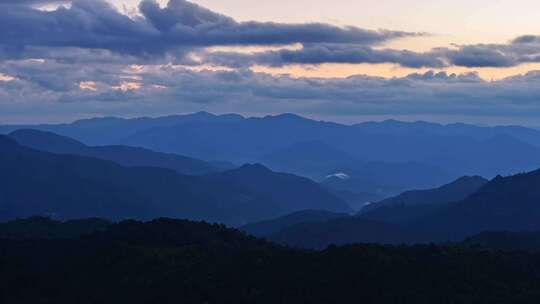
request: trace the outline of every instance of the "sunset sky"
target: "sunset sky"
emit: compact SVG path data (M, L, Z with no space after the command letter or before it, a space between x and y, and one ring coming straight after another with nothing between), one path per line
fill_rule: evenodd
M257 1L237 0L164 1L112 0L58 1L36 0L0 0L0 123L58 122L96 116L155 116L204 110L217 113L234 112L249 115L260 115L291 112L311 117L349 123L368 120L394 119L540 126L536 119L540 113L540 28L540 1L515 1L438 1L416 0L361 1L345 0L324 1L290 0Z

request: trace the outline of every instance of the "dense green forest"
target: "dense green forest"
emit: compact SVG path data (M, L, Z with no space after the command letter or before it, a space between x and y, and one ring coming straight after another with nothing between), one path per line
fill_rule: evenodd
M100 224L89 236L83 228L80 236L58 233L43 237L24 232L24 221L18 221L16 234L9 223L0 226L0 230L12 229L12 233L0 241L0 303L360 303L538 303L540 296L540 254L503 252L464 246L437 246L433 245L405 246L358 245L341 247L331 246L323 251L298 250L278 246L246 235L239 231L219 225L179 220L159 219L147 223L128 221L110 225L104 229ZM29 229L53 223L42 219L32 219L27 222ZM71 226L56 223L57 231ZM91 227L96 227L95 221L87 221Z

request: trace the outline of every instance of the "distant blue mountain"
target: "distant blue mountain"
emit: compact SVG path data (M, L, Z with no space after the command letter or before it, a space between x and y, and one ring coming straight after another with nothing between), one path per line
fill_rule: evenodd
M500 127L482 127L464 124L443 125L423 122L408 122L389 121L348 125L311 120L291 114L253 118L245 118L239 115L217 115L202 112L193 114L153 118L121 119L117 118L100 118L78 121L72 124L31 126L38 129L50 131L74 138L90 145L119 144L142 147L161 152L174 153L208 161L218 159L239 163L268 161L273 156L277 159L284 158L289 148L302 143L319 142L340 152L326 160L330 164L345 154L363 162L407 163L414 162L441 168L454 178L465 175L480 175L492 178L498 174L511 174L532 170L540 166L540 131L516 126ZM29 126L3 126L0 131L8 132ZM310 166L293 170L311 171ZM306 163L303 159L296 157L298 164Z
M93 157L45 152L26 147L5 136L0 136L0 217L0 221L37 215L51 216L65 219L95 217L101 217L114 220L126 218L149 219L166 216L210 221L236 225L272 218L303 209L350 210L344 202L327 192L316 183L305 178L281 174L257 167L251 170L249 166L235 170L202 177L183 175L171 169L148 167L124 167L114 162Z
M289 226L270 236L273 240L295 246L310 248L323 248L331 244L345 244L359 242L393 243L457 242L480 233L466 242L470 244L484 244L488 247L514 249L538 249L538 236L536 232L540 231L540 177L540 170L532 172L505 177L500 176L486 183L482 178L465 178L440 188L427 191L411 192L385 202L391 206L376 208L358 216L339 218L323 222L303 223ZM465 198L455 202L441 202L461 196ZM506 233L480 234L487 231L503 231ZM399 205L398 199L406 200L409 205ZM519 232L516 234L505 235L509 232ZM399 208L391 209L392 205Z
M540 186L540 170L505 177L498 176L461 201L451 204L434 214L414 222L411 226L431 233L429 238L433 240L460 240L466 237L486 231L540 231Z
M124 146L97 146L93 147L87 146L80 142L70 138L49 132L29 129L22 129L10 133L9 136L20 144L37 150L60 154L68 154L92 157L113 161L124 166L154 167L171 169L183 174L190 175L202 175L220 171L220 169L213 164L208 162L178 155L156 152L147 149Z
M271 199L277 207L287 213L309 209L324 210L336 212L352 212L352 208L342 200L325 189L318 184L309 179L291 174L273 172L262 165L258 164L248 164L239 168L208 176L210 180L226 183L235 184L250 191L260 194L265 197Z
M0 133L6 134L19 129L37 129L47 131L66 136L76 139L90 145L104 145L119 144L124 139L137 132L154 128L167 127L173 127L181 124L213 122L220 121L224 122L231 121L244 120L242 116L233 114L229 115L216 116L205 111L186 115L174 115L155 118L145 117L128 119L112 117L95 118L79 120L69 124L52 124L30 125L8 126L0 126Z
M330 172L343 167L356 167L363 163L351 155L321 141L308 141L295 143L280 150L267 154L261 158L262 163L268 166L274 170L294 173L310 177L316 179L322 179Z
M438 167L421 163L413 162L400 163L380 162L369 162L367 163L358 163L352 166L347 167L337 168L321 182L325 186L338 191L349 191L355 193L372 193L382 197L386 197L398 194L409 189L428 189L448 182L452 180L453 176L444 170Z
M397 196L367 205L363 208L359 214L363 218L397 224L404 224L435 213L450 204L459 202L477 191L489 181L479 176L464 176L448 184L432 189L407 191Z

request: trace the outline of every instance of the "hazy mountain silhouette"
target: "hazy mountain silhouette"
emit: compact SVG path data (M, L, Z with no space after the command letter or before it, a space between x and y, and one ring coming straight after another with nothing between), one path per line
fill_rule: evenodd
M352 156L329 145L319 141L311 141L309 142L302 142L296 143L283 149L269 154L262 157L261 162L273 169L273 170L284 171L320 179L324 177L329 172L338 168L359 166L361 162Z
M417 228L429 230L432 234L432 238L437 238L443 240L456 240L485 231L535 231L540 230L540 186L540 170L506 177L499 176L483 186L476 192L459 202L452 204L433 215L425 218L414 224Z
M475 192L489 181L477 175L472 177L462 177L453 182L434 189L409 191L403 193L395 197L390 198L365 206L358 215L364 218L392 223L403 223L410 222L433 213L451 203L455 203L464 199Z
M225 121L219 118L209 121L178 125L171 127L154 128L138 132L127 138L124 142L131 145L151 147L159 151L178 152L182 150L181 154L204 159L226 159L237 163L258 162L267 155L299 142L305 142L316 141L326 134L336 134L336 129L340 129L344 127L337 124L318 122L310 120L291 114L283 114L276 116L268 116L261 118L248 118L232 121Z
M154 128L178 126L182 124L199 123L222 121L233 121L245 118L235 114L217 116L206 112L198 112L186 115L175 115L159 117L158 118L144 117L128 119L113 117L94 118L78 120L72 123L66 124L17 125L13 126L0 126L0 132L6 134L19 129L37 129L47 131L77 139L89 145L105 145L118 144L123 139L137 132Z
M319 180L331 190L352 193L370 193L374 196L384 197L417 187L428 187L451 180L450 174L439 168L419 163L411 163L363 162L348 154L320 141L300 142L276 152L263 157L262 162L275 170L307 176Z
M240 224L279 215L272 203L264 198L231 184L216 183L200 178L181 175L172 170L146 167L123 167L112 162L98 159L71 155L60 155L34 150L24 147L5 137L0 137L0 178L3 186L0 190L0 210L1 220L37 215L51 215L62 218L99 217L115 219L128 217L146 219L167 215L173 217L211 220L232 224Z
M248 164L236 169L231 170L209 176L212 181L220 181L235 184L248 190L261 195L273 201L278 208L283 211L282 215L297 211L310 209L323 210L338 212L351 212L352 210L345 202L330 193L313 181L306 178L286 173L280 173L274 172L259 164Z
M338 168L323 181L322 184L335 190L346 191L357 193L363 192L372 193L384 197L398 194L408 189L431 188L452 180L452 176L443 170L437 167L420 163L411 162L405 163L370 162L365 164L361 164L357 167L347 168Z
M235 225L239 225L283 215L301 209L349 210L348 206L342 201L328 193L317 184L307 179L287 174L276 173L258 166L245 166L239 169L203 177L187 176L168 169L148 167L124 167L110 161L74 155L63 155L40 151L25 147L6 137L0 135L0 180L3 186L0 190L0 220L37 215L50 215L61 218L100 217L113 219L130 218L149 219L162 216L167 216L179 218L202 219Z
M444 125L440 124L421 121L413 122L406 122L394 120L388 120L380 122L368 122L357 124L354 126L363 132L369 133L390 134L404 136L408 136L420 134L431 136L469 137L482 141L500 135L509 136L536 146L540 147L540 131L535 129L518 126L499 126L491 127L460 123L456 123Z
M410 193L401 197L407 197L411 204L402 206L398 203L397 208L385 207L373 209L359 216L337 219L326 222L308 223L290 226L273 235L272 239L295 246L320 248L332 243L341 244L355 242L399 243L460 241L467 237L486 231L509 231L513 232L532 231L540 231L540 187L540 170L507 177L498 177L486 183L481 177L472 177L461 179L449 185L431 191L412 192L417 197L411 197ZM445 193L454 198L464 195L461 190L471 191L483 183L485 184L464 199L456 202L444 203L439 200L432 201L424 200L424 196L445 198Z
M383 196L372 193L366 192L355 192L347 190L335 190L330 187L326 187L330 192L344 201L356 212L360 211L364 207L369 204L383 200Z
M148 148L156 151L174 153L205 160L223 159L237 163L256 162L297 144L309 142L319 142L363 161L394 162L401 163L414 162L438 167L448 172L454 178L464 175L478 175L493 177L498 174L511 174L530 170L540 167L540 131L521 127L481 127L463 124L442 125L422 122L411 123L392 121L359 124L351 126L307 119L291 114L253 118L247 118L237 115L217 115L201 112L193 114L153 118L123 119L115 118L101 118L78 121L71 124L55 125L40 125L32 127L71 137L90 145L123 144ZM7 132L29 126L3 126L0 130Z
M113 161L124 166L137 166L167 168L171 169L183 174L192 175L201 175L219 171L220 170L213 164L200 160L173 154L161 153L142 148L138 148L126 146L97 146L93 147L87 146L80 142L70 138L49 132L27 129L22 129L10 133L9 136L20 144L37 150L60 154L71 154L98 158Z
M289 226L302 223L313 222L322 222L333 219L346 217L350 216L345 213L337 213L320 210L303 210L284 216L269 220L262 221L245 225L239 229L257 237L266 237L276 233Z

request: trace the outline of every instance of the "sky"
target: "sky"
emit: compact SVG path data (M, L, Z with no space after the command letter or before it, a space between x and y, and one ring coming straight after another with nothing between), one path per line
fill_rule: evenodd
M248 1L244 0L199 0L191 2L183 0L73 0L0 0L0 124L58 122L98 116L156 116L205 110L216 113L234 112L249 115L261 115L291 112L309 117L348 123L381 119L420 120L448 123L461 122L492 125L505 124L539 126L540 100L540 1L510 1L358 0L311 1L299 0Z

